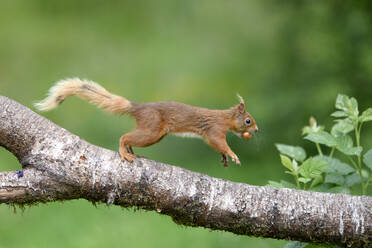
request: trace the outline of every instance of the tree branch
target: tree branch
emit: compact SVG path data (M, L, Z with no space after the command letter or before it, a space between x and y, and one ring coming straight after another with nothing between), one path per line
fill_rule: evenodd
M332 244L357 247L372 247L372 198L365 196L354 196L342 194L332 194L254 186L232 182L189 171L185 169L141 158L132 163L122 162L119 153L92 145L8 98L0 96L0 144L14 154L22 165L24 171L0 172L0 203L13 204L23 204L83 198L93 202L103 202L128 207L134 206L171 216L176 223L191 226L201 226L216 230L224 230L238 234Z

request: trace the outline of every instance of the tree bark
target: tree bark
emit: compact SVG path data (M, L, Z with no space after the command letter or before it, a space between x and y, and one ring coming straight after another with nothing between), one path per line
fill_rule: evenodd
M122 161L118 153L90 144L16 102L0 95L0 144L15 155L22 165L23 171L0 172L0 203L21 205L53 201L83 198L94 203L105 202L109 205L113 204L125 207L135 207L154 211L171 216L176 223L189 226L201 226L215 230L223 230L238 234L283 239L357 247L372 247L372 197L323 193L255 186L228 181L189 171L185 169L138 157L133 163Z

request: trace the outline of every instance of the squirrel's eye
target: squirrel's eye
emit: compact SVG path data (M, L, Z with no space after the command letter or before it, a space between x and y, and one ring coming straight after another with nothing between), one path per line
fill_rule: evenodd
M251 121L248 117L245 121L247 125L248 123L248 126L251 122Z

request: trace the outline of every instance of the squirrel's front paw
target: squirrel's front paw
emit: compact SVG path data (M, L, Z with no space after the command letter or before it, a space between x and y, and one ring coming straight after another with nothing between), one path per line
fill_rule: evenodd
M230 156L233 162L239 166L241 165L240 161L236 154L234 154L230 155Z

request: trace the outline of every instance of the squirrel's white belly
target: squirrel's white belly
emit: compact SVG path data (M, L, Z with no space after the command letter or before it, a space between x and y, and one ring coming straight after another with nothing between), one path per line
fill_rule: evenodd
M180 137L189 138L197 138L201 139L202 137L200 135L193 133L189 132L185 132L183 133L172 133L175 135Z

